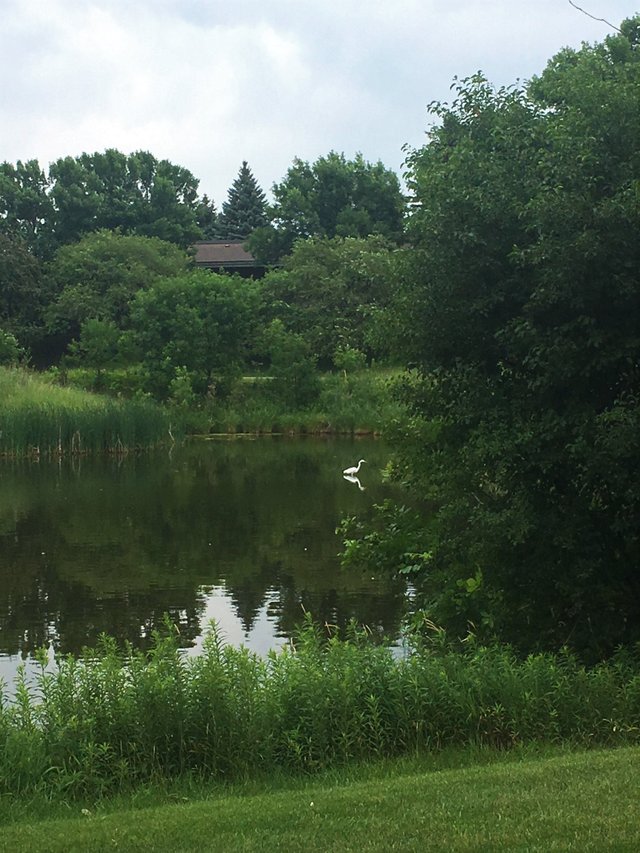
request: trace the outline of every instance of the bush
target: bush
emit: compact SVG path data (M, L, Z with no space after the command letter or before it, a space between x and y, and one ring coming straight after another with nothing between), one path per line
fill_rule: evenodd
M13 334L0 329L0 365L16 365L25 360L26 356L26 352L20 345L17 339Z

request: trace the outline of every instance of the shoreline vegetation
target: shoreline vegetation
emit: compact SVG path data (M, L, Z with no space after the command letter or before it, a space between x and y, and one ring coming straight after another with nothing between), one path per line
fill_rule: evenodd
M505 646L479 646L470 637L464 648L450 643L442 630L434 628L429 637L410 637L403 658L372 642L369 634L352 623L345 638L317 625L308 614L290 646L264 657L223 643L213 623L197 656L184 656L176 629L167 617L163 630L155 632L150 652L121 648L108 636L81 657L65 656L52 669L43 648L35 684L28 681L23 667L15 678L13 699L0 693L0 801L39 797L52 803L90 798L103 799L179 778L229 783L277 773L311 775L360 762L434 754L450 748L477 748L500 752L540 745L570 748L640 746L640 663L637 652L622 650L608 662L587 668L568 652L530 655L523 661Z
M19 368L0 368L0 457L56 457L97 453L124 454L159 446L170 439L170 414L149 400L120 400L68 387L64 388L56 385L41 375Z
M399 405L392 400L388 380L398 373L387 369L365 370L351 376L332 374L322 376L320 394L316 404L300 411L287 411L270 393L269 383L252 377L241 379L226 400L197 406L178 404L161 405L147 398L114 396L91 389L96 383L95 371L67 371L63 386L57 373L41 374L22 368L0 367L0 457L55 457L96 453L125 454L171 444L187 435L202 439L226 436L255 435L379 435L387 422L400 414ZM102 375L99 383L108 385L109 376Z

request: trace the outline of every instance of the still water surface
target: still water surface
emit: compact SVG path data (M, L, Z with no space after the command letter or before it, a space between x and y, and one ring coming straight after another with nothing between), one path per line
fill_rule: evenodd
M381 470L388 458L388 448L378 439L242 439L193 443L172 451L121 459L0 462L0 678L11 684L18 664L43 645L56 653L78 652L104 632L143 648L167 611L179 628L183 646L197 649L209 620L215 619L228 643L244 644L261 653L285 643L306 608L317 620L343 626L352 617L392 640L397 636L406 603L403 583L339 568L340 542L334 531L343 515L367 515L374 504L392 495L392 488L381 481ZM361 458L367 459L360 472L360 484L345 481L341 471Z

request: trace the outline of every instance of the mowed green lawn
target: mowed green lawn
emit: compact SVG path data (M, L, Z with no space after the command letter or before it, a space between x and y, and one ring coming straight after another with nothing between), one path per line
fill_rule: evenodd
M13 824L0 828L0 850L12 853L50 851L232 851L389 851L393 850L486 851L636 851L640 850L640 747L514 759L508 755L490 763L463 768L421 771L403 764L385 765L377 776L372 770L340 780L339 772L332 781L295 783L287 790L218 796L194 802L123 811L81 813L69 819Z

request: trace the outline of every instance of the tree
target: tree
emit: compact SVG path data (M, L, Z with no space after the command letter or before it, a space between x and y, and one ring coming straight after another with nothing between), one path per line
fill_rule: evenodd
M0 233L22 239L38 257L48 260L57 247L78 241L85 234L104 229L119 230L123 233L158 237L186 248L203 235L197 220L200 216L211 217L208 199L198 200L198 182L189 171L166 160L158 161L151 153L142 151L127 155L109 148L105 152L60 158L50 165L48 177L35 160L13 165L6 162L0 165Z
M217 224L219 236L231 239L243 239L249 236L254 230L267 224L267 199L248 166L247 162L243 161L238 175L229 189L227 201L222 204L222 212Z
M13 239L21 240L30 251L43 258L48 257L53 246L53 205L48 193L49 181L36 159L25 162L17 161L15 166L7 162L0 164L0 233Z
M219 217L213 200L209 199L207 195L204 195L198 204L197 209L197 223L202 233L203 240L212 240L219 236L219 230L218 221Z
M640 512L640 369L640 241L637 196L640 156L640 19L636 18L602 44L561 52L526 87L495 90L479 75L457 83L453 105L431 105L440 122L432 129L426 146L410 154L408 179L417 204L408 231L414 249L403 254L401 283L394 309L398 321L398 345L415 368L405 381L404 397L413 415L402 433L397 473L436 509L404 567L416 572L432 614L461 630L470 618L480 631L494 631L524 649L568 642L596 657L640 636L639 516Z
M371 357L381 354L381 347L375 333L375 322L379 313L389 302L392 283L392 254L388 243L381 237L372 236L368 238L312 238L297 242L281 268L269 272L262 281L262 289L270 316L279 318L290 332L303 335L314 355L325 368L331 366L337 349L349 347L364 351Z
M24 349L20 345L16 337L12 333L8 332L0 327L0 365L7 366L15 366L24 360L26 356Z
M151 167L151 183L147 174L148 193L145 197L146 204L141 205L142 214L134 229L137 234L161 239L176 244L185 249L191 246L202 234L196 222L198 180L186 169L164 160L153 163L151 155L145 154L147 172ZM142 155L134 155L139 159Z
M187 270L191 263L186 253L174 245L156 238L120 234L112 231L102 230L87 235L75 244L61 247L51 263L48 275L51 289L55 295L45 314L50 334L59 335L64 346L78 337L82 325L88 320L110 321L122 330L128 328L130 307L133 298L138 291L149 287L158 278L180 274Z
M89 169L78 159L68 156L51 163L49 171L51 184L50 197L54 206L54 233L57 244L61 245L77 241L82 235L95 230L100 227L98 214L100 209L100 182L98 176Z
M116 361L118 354L118 347L121 336L121 332L112 320L101 320L92 318L83 322L78 340L72 341L69 347L71 358L78 362L95 368L97 372L95 386L99 387L103 369L111 365Z
M174 380L186 371L190 377L193 389L199 395L225 387L246 361L251 342L255 334L258 300L257 284L251 280L201 271L196 271L156 280L151 287L137 292L131 307L131 324L149 376L149 388L157 395L166 396Z
M160 238L186 248L203 235L196 221L198 212L197 181L189 171L166 160L158 161L151 153L142 151L126 155L114 149L107 149L104 153L84 154L78 157L64 157L52 163L49 170L49 197L54 210L53 217L55 242L58 246L74 242L85 234L102 229L121 229L121 233Z
M21 346L29 350L37 348L42 338L43 330L42 312L46 298L40 263L28 250L23 242L0 234L0 326L8 333L14 334Z
M304 335L286 330L281 320L275 319L268 325L263 334L263 342L270 359L270 374L272 381L270 388L280 403L284 404L289 409L305 408L318 398L320 391L320 379L314 355L308 342Z
M403 230L404 201L397 176L380 162L373 164L366 162L359 153L351 162L342 154L331 152L312 164L296 158L282 182L273 186L274 203L269 212L273 224L265 229L258 229L250 239L249 245L254 255L263 261L272 262L290 250L296 239L310 237L364 237L375 233L394 241L400 241Z

